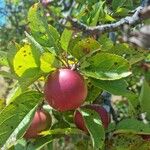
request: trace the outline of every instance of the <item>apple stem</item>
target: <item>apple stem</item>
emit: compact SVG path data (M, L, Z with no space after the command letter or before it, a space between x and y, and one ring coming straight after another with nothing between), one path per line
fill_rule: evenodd
M77 65L75 64L73 64L71 68L72 71L73 69L73 71L77 70Z

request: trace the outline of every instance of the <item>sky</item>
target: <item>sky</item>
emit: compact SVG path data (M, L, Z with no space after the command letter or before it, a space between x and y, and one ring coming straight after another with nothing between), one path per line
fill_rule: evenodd
M5 16L4 15L0 13L0 26L4 24L5 22ZM0 8L4 8L5 6L4 0L0 0Z

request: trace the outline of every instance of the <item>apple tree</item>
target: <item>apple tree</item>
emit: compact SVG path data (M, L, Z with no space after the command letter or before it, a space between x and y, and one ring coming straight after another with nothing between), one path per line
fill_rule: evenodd
M149 26L150 11L149 0L138 1L130 0L67 0L57 1L51 0L42 0L30 6L27 14L26 27L23 34L24 38L18 42L13 40L8 43L8 51L0 51L0 65L8 67L9 71L0 71L0 76L13 80L13 86L6 98L5 105L0 104L0 147L2 150L9 149L15 150L60 149L66 149L69 144L69 149L86 150L127 150L134 150L132 149L146 150L150 149L150 52L150 24ZM113 95L120 96L118 101L114 100Z

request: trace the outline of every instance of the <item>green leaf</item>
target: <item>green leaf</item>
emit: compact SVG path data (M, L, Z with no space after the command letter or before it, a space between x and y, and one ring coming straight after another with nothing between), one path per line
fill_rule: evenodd
M27 129L28 127L29 129L29 126L33 118L38 105L38 103L23 119L16 129L14 131L6 142L4 146L5 147L10 147L10 146L15 144L17 141L17 139L19 139L23 136Z
M42 7L40 3L36 3L29 9L28 16L29 26L31 30L32 34L37 42L39 42L42 46L49 47L55 47L57 51L58 50L57 43L58 45L59 38L59 34L55 28L50 25L48 25L46 18L44 15L44 12Z
M149 124L145 124L141 121L134 119L125 119L123 120L118 123L116 127L116 131L113 133L125 133L140 134L148 134L149 136L150 132L150 126Z
M87 39L83 39L83 40L78 42L74 47L73 49L69 51L72 55L78 59L79 59L86 55L92 51L99 49L100 49L100 45L95 39L91 38L85 38Z
M107 53L98 53L94 55L87 59L86 58L86 63L87 61L88 65L84 67L86 68L81 68L81 72L86 76L102 80L116 80L129 76L131 73L129 69L130 69L130 65L127 60L119 56Z
M45 136L36 138L32 145L32 148L30 150L35 149L36 150L40 150L45 146L53 141L56 137L54 136L49 135ZM29 150L29 146L28 146L27 150Z
M3 51L0 51L0 65L7 66L8 66L7 53Z
M127 0L113 0L112 2L112 6L113 10L115 10L119 7L122 7L123 5Z
M16 75L14 70L13 61L15 56L17 52L21 47L19 44L12 42L10 42L8 46L9 51L8 51L7 55L9 66L11 70L12 74Z
M111 81L105 80L100 80L92 78L90 78L90 80L92 83L93 84L97 87L107 91L110 93L114 94L115 95L119 95L126 96L127 94L131 94L129 90L127 90L128 85L126 81L122 79L118 80Z
M16 99L16 97L18 97L22 92L22 90L18 83L18 81L9 92L9 93L6 98L6 103L7 105L11 103L12 101ZM24 92L25 92L25 91L24 90Z
M63 33L62 33L60 41L61 45L62 48L66 51L68 51L69 42L70 42L73 32L72 30L64 29Z
M100 88L101 87L98 87L92 84L88 89L88 94L86 100L86 101L91 102L95 101L98 96L102 91Z
M57 68L59 68L61 66L59 61L57 60L59 59L56 59L55 55L51 53L47 52L46 52L42 54L40 58L41 64L41 66L40 67L43 72L47 73L56 69Z
M103 90L108 91L108 92L113 94L116 95L120 95L125 97L128 98L129 102L132 104L132 108L134 106L135 109L137 105L138 105L137 96L137 95L132 92L128 90L128 85L126 81L122 79L118 80L111 81L105 80L100 80L92 78L90 78L91 83L98 88L101 88Z
M112 48L114 44L113 45L113 41L109 38L107 34L104 34L100 36L99 40L98 40L101 45L101 49L106 51L107 50Z
M26 116L33 108L37 106L38 103L42 101L43 94L33 91L29 91L31 92L26 92L20 95L11 103L3 109L0 113L0 146L1 148L10 137L20 124Z
M126 16L127 16L130 10L125 8L119 8L121 7L117 8L117 9L114 15L117 16L123 16L121 17Z
M103 6L105 2L106 1L101 1L99 2L94 4L94 6L92 6L94 10L94 16L92 16L90 26L96 26L99 20L99 17L103 17L104 13Z
M25 33L25 34L29 41L34 47L38 49L38 51L42 54L44 51L43 47L30 35L26 32Z
M141 105L142 111L147 113L148 118L150 118L150 87L148 83L147 84L146 80L144 80L141 91L139 99Z
M80 111L83 117L87 128L90 134L92 142L94 149L100 148L101 150L104 145L105 137L105 132L102 124L101 119L98 113L93 110L83 108L81 109L80 110Z

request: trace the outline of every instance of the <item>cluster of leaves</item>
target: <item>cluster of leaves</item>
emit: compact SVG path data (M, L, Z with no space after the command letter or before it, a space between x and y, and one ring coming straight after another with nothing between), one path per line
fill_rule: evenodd
M99 37L88 37L80 32L72 29L70 23L63 19L66 13L91 26L94 26L100 23L112 22L123 16L127 15L134 6L140 3L124 0L112 0L112 8L104 1L76 0L76 2L68 1L68 3L75 4L70 9L57 5L59 7L54 7L58 2L56 1L51 3L44 9L40 2L32 5L28 12L28 25L30 33L25 32L26 38L20 43L13 42L9 44L9 51L6 53L2 51L0 53L0 63L1 65L10 67L11 73L3 71L0 72L4 77L17 80L6 100L6 105L0 112L0 147L6 148L10 147L16 149L15 144L18 139L22 138L32 119L37 108L43 101L43 96L42 91L36 89L36 82L44 82L48 74L57 69L57 68L68 67L70 68L75 66L86 79L89 84L88 91L87 103L93 103L101 91L105 90L112 94L125 97L128 101L128 106L130 117L122 120L116 124L112 121L109 128L105 131L102 126L100 118L96 112L85 110L81 110L92 140L93 149L102 149L105 147L104 143L106 142L110 143L108 146L118 141L119 147L116 143L117 150L126 143L126 136L129 133L133 134L134 139L140 139L135 136L145 134L150 134L150 126L149 122L150 118L150 109L149 96L150 86L148 81L149 69L143 72L140 64L148 60L148 51L126 44L127 43L113 42L110 38L108 34L104 34ZM42 133L42 136L33 141L32 149L39 149L50 143L55 139L65 135L75 134L79 134L83 135L87 138L82 131L76 129L73 123L73 112L60 113L44 105L43 107L49 111L54 116L55 120L51 129ZM139 90L133 90L133 86L142 79L142 76L146 76L142 82L142 88ZM123 137L114 141L106 140L107 138L112 139L117 134L123 134ZM145 113L146 120L147 124L140 120L138 120L141 113ZM132 80L136 77L136 81ZM119 32L115 34L119 35ZM140 69L142 71L136 71Z

